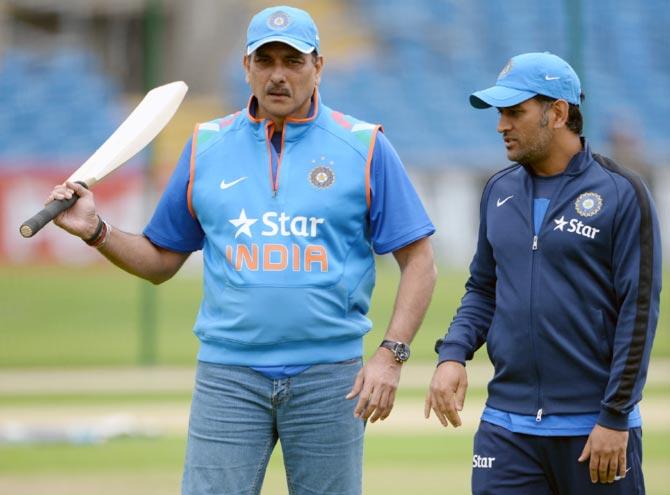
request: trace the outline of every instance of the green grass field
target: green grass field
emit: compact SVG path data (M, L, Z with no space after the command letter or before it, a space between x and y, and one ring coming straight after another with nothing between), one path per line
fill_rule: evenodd
M83 375L102 368L114 374L138 364L141 293L147 289L147 284L111 268L0 267L0 378L3 370L25 374L39 370L72 369ZM426 363L427 374L404 385L398 393L398 405L392 416L411 415L392 428L369 424L366 442L364 494L468 494L473 423L460 430L429 428L421 418L423 398L428 383L435 339L443 334L460 299L465 278L465 273L442 273L425 323L413 345L413 363ZM112 495L178 494L186 430L177 428L154 438L136 437L115 439L104 444L0 445L0 493L15 495ZM84 411L165 410L187 411L190 396L188 387L152 391L124 390L85 392L75 389L0 392L0 418L17 420ZM200 298L200 281L198 276L181 276L155 289L157 312L157 364L191 370L198 345L190 330ZM670 376L657 377L646 390L645 403L650 404L650 419L645 430L645 474L650 495L670 495L666 472L670 461L670 424L664 413L670 405ZM379 274L371 318L376 324L365 345L368 356L381 338L392 306L398 274L391 264L383 264ZM670 350L668 298L664 296L653 358L666 371ZM280 448L271 458L263 495L286 494ZM475 420L485 396L483 381L473 381L468 397L469 413ZM486 361L485 351L478 353L477 362Z
M154 291L156 303L157 362L161 364L192 365L197 347L197 341L191 331L201 295L200 277L196 275L179 275L158 288L108 266L89 268L46 267L0 267L0 323L3 330L0 336L0 367L120 365L137 363L140 350L141 293L148 289ZM463 293L466 273L441 273L426 319L412 346L412 360L434 360L434 342L447 328ZM366 354L370 353L382 338L394 299L399 271L390 263L383 263L379 271L370 314L374 326L366 341ZM655 357L670 357L670 299L665 293L662 298L661 316L653 351Z
M21 482L38 490L42 487L69 487L69 491L45 491L41 493L66 493L73 495L88 493L92 495L119 494L122 487L125 494L163 495L177 494L184 448L184 439L171 437L157 440L122 439L98 446L49 446L14 448L0 448L0 488L20 487ZM445 493L462 495L469 492L469 467L471 456L471 433L446 433L441 436L399 436L388 437L369 435L366 441L364 476L364 493L368 495L399 494L412 493L424 495ZM667 467L667 446L670 439L670 432L659 435L649 435L645 440L645 469L649 495L664 495L670 492L664 481ZM263 491L264 495L286 494L281 455L275 455L271 460ZM39 493L23 491L19 488L10 494Z

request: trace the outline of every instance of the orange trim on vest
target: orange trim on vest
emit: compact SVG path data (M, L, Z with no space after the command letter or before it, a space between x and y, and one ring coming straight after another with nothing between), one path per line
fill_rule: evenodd
M275 193L278 191L279 185L279 176L282 163L283 154L284 150L284 146L286 133L284 128L284 132L282 132L280 150L278 154L278 160L276 173L274 181L273 189Z
M365 169L365 177L366 197L366 201L368 209L370 208L371 204L371 193L370 182L371 164L374 152L377 135L380 130L383 132L383 129L381 125L377 125L373 131L369 148L368 153Z
M197 219L192 203L192 194L195 177L195 162L199 124L196 124L194 131L191 145L190 166L189 179L189 183L187 189L187 203L188 209L192 217L197 220Z
M317 90L315 89L312 96L313 102L313 111L312 115L304 118L296 118L288 117L285 119L285 123L306 123L315 120L318 114L319 104L319 95Z
M266 144L268 154L269 162L269 176L271 188L274 194L275 190L275 179L273 175L272 161L272 157L271 140L274 133L274 124L272 121L268 121L265 126Z

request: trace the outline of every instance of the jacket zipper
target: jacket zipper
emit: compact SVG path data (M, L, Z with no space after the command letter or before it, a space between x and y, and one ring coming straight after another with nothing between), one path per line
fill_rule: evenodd
M267 147L269 156L269 171L272 193L273 198L276 198L278 192L279 182L279 176L283 154L284 146L285 128L282 134L281 144L279 152L277 153L272 142L272 137L274 134L274 123L270 120L266 125L266 130L265 134ZM277 158L277 162L276 173L273 169L273 162L275 155Z
M531 195L530 222L531 232L533 233L531 251L531 271L530 296L529 334L533 356L533 360L537 382L537 406L536 421L541 422L543 412L542 405L542 383L538 360L537 349L535 343L533 313L534 315L534 292L533 288L535 277L536 252L538 251L539 247L538 237L539 233L535 233L534 224L534 185L531 185Z
M531 263L531 281L530 304L530 326L531 344L533 349L535 370L538 382L538 389L537 408L535 420L540 423L544 413L543 406L542 383L538 356L533 332L534 296L533 283L535 279L535 255L539 248L539 236L548 220L550 210L556 205L556 201L565 186L568 177L564 175L561 179L551 198L548 206L537 233L535 233L534 226L534 184L531 183L531 230L533 234L531 250L532 254Z

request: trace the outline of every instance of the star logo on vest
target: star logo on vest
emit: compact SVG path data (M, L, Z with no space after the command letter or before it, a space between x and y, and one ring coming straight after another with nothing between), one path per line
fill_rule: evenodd
M335 176L334 171L330 167L326 165L326 156L321 156L319 162L312 160L312 164L318 165L309 172L308 177L309 182L317 189L325 189L331 187L335 181ZM333 165L334 161L329 161L327 165Z
M236 219L229 220L230 223L237 228L235 235L237 239L240 234L244 234L251 238L252 236L250 227L259 220L258 219L248 218L246 214L245 209L241 209L240 216Z

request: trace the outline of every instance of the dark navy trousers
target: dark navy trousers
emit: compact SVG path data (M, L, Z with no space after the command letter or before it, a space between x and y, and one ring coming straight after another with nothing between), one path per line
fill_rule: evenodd
M641 428L630 429L627 452L627 468L630 468L625 478L610 484L591 483L587 460L583 463L576 462L587 440L588 436L548 437L515 433L496 425L482 421L475 436L474 443L472 481L472 491L474 495L641 495L645 494L643 475L641 465L642 459Z

